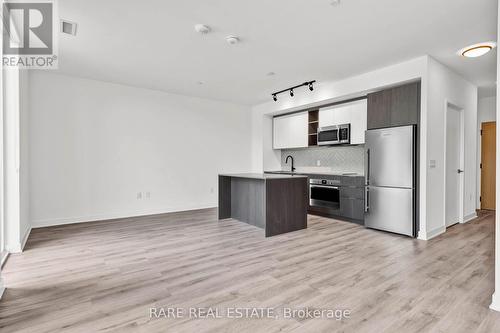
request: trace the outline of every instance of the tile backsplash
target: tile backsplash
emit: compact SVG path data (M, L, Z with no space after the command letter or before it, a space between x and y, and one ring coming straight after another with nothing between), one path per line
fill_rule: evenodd
M282 170L289 170L290 164L285 164L286 156L291 155L294 159L294 165L298 171L314 170L316 168L322 171L326 171L336 173L353 173L364 174L364 148L363 144L358 146L347 146L325 147L312 147L300 149L290 149L281 151L281 162ZM319 167L317 161L321 161Z

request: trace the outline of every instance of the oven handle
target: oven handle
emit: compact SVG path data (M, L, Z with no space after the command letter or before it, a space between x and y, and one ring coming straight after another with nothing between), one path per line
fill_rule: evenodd
M334 189L338 190L340 188L336 186L324 185L320 185L312 184L311 183L310 188L316 187L321 188Z

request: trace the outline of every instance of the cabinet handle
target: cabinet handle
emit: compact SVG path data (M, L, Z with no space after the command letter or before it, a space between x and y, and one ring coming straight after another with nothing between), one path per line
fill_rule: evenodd
M365 212L369 212L370 207L369 204L369 186L366 186L365 189Z
M367 149L367 161L366 166L367 164L366 177L366 184L369 185L370 181L370 149Z

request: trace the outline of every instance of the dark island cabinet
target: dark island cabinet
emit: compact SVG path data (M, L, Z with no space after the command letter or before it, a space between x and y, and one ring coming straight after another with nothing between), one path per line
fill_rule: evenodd
M419 123L420 109L420 82L408 84L368 94L367 129L373 129L400 126L410 125Z

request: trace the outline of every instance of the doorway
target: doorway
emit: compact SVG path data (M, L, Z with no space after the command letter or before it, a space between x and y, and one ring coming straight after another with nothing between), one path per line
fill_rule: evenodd
M496 181L496 122L485 122L481 124L481 166L480 164L481 172L481 194L480 199L481 205L481 209L488 210L495 210L496 190L495 191Z
M445 226L448 227L463 221L463 205L464 155L464 133L463 110L449 103L446 104L445 125L445 202Z

